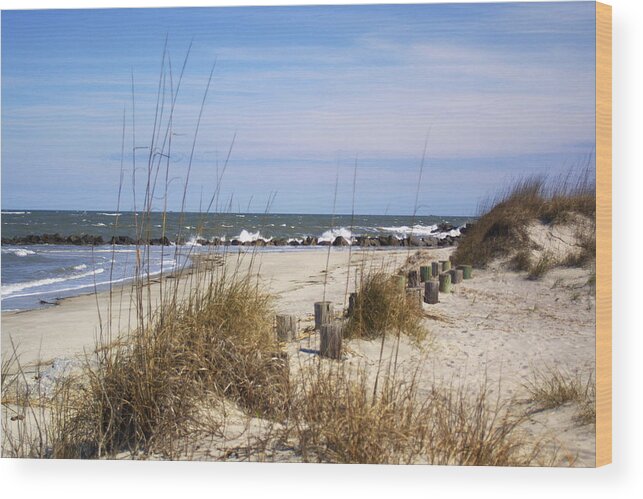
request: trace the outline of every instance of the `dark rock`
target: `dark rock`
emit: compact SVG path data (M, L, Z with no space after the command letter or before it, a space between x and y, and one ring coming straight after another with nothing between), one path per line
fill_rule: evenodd
M397 237L393 235L389 235L388 238L388 245L391 246L398 246L400 245L400 241Z
M424 242L426 246L431 247L437 247L438 245L438 238L432 236L428 236L424 238Z
M335 246L348 246L349 244L349 242L342 236L337 236L333 242L332 245Z
M438 225L438 231L441 232L447 232L453 230L455 227L451 224L447 222L443 222L439 224Z

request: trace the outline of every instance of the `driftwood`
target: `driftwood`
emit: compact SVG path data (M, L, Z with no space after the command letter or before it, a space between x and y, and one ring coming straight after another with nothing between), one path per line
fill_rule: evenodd
M335 322L323 324L320 330L320 354L322 357L326 357L334 359L341 359L342 349L342 325L340 322L334 321Z

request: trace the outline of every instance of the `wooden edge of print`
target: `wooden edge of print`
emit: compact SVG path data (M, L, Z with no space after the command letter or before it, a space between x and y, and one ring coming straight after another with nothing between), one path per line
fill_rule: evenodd
M596 2L596 9L596 211L596 377L596 467L611 463L612 459L612 238L612 201L611 196L612 184L612 6Z

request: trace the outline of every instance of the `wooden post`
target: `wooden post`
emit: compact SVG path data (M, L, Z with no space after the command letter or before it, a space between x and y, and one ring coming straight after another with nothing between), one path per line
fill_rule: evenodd
M439 291L442 293L450 293L451 291L451 276L448 272L444 272L439 275Z
M419 306L421 309L423 300L422 299L422 289L418 287L414 287L416 288L407 288L406 291L406 295L407 301L408 299L410 303L416 302Z
M441 269L441 263L439 262L432 262L431 266L432 272L432 277L438 277L440 273Z
M451 264L450 260L442 260L440 261L441 267L441 271L444 272L451 270Z
M439 283L435 281L426 281L425 284L424 302L428 304L437 304L439 301Z
M462 282L463 278L463 271L460 269L453 269L448 272L451 276L451 283L454 284L458 284Z
M332 322L334 315L334 311L332 302L328 301L322 301L320 302L315 302L314 305L315 325L315 329L319 329L323 325L327 323Z
M422 282L428 282L431 276L432 270L430 266L421 266L420 269L420 281Z
M320 354L322 357L326 357L334 359L341 359L342 349L342 324L338 322L334 322L330 323L322 324L320 331Z
M402 291L406 288L406 277L402 275L395 275L394 278L401 292Z
M349 302L348 307L347 314L348 318L354 314L357 298L357 294L356 292L352 292L349 296Z
M460 265L456 268L463 271L463 279L471 279L472 277L472 266L470 265Z
M418 286L418 271L416 270L412 270L408 272L408 276L407 287L410 288L414 288Z
M284 341L291 341L296 338L297 332L297 315L282 314L278 314L276 317L276 330L278 339Z

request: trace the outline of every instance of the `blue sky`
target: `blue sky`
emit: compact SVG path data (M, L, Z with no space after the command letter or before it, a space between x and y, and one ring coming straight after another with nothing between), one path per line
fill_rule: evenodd
M236 134L231 160L219 186L218 209L264 211L272 194L271 212L325 213L331 211L338 177L336 212L351 211L353 169L357 157L356 213L408 214L414 210L420 163L426 137L429 145L420 190L418 214L474 215L480 200L517 177L541 173L555 175L581 164L594 152L594 2L561 3L465 4L234 8L2 11L2 209L115 209L120 179L123 112L127 118L122 209L132 209L132 71L134 75L137 207L142 204L152 134L164 42L167 34L174 85L191 40L192 48L174 111L168 208L180 210L196 122L211 66L216 65L197 140L188 186L186 209L198 210L217 189L217 174ZM164 188L158 188L153 208L162 209ZM165 59L166 89L171 84Z

